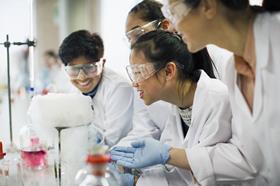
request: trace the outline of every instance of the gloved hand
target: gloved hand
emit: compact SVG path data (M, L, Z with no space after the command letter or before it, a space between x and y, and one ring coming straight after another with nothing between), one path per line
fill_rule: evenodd
M118 165L122 165L122 166L130 168L142 168L155 165L158 164L165 164L169 158L169 150L171 147L156 140L151 138L148 138L140 140L131 143L132 147L117 147L113 148L111 152L112 160L116 161Z
M116 175L121 182L121 184L119 185L126 186L134 186L134 177L133 175L128 173L124 173L118 170L118 167L117 169L116 164L112 163L109 164L110 171L111 169L114 173L118 174Z

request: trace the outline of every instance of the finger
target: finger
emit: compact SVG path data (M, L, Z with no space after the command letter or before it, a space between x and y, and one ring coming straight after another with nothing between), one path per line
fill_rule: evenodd
M111 151L111 156L118 156L132 158L134 157L134 153L128 153L116 151Z
M131 147L127 147L117 146L118 147L114 147L112 150L112 151L116 151L127 152L134 153L135 152L135 148Z
M117 156L124 157L133 158L134 157L134 153L130 153L117 151L111 151L110 155L113 156Z
M145 146L145 141L143 140L138 140L140 141L136 141L131 143L132 147L136 148L140 148Z
M133 161L129 161L119 160L118 159L117 164L128 168L137 168L134 166L134 162Z

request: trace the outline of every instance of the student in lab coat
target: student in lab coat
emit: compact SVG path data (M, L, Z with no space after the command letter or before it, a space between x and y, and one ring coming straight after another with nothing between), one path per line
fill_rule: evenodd
M133 128L126 137L121 140L117 145L130 145L131 141L136 139L140 137L152 137L156 139L159 139L163 130L165 126L166 120L171 110L170 104L166 102L160 101L156 103L149 106L146 106L142 100L138 96L135 90L135 95ZM125 30L126 34L127 44L130 46L142 35L147 32L158 29L171 29L169 22L164 17L161 11L162 4L156 1L152 0L144 0L136 5L129 11L126 22ZM155 113L161 112L163 115L160 117Z
M227 64L225 80L229 88L231 105L233 114L232 135L230 142L239 149L235 152L224 149L222 154L218 150L211 158L211 163L215 170L217 180L244 179L254 179L249 185L280 185L280 160L278 156L280 153L280 127L279 123L280 119L280 106L279 101L280 86L279 82L280 74L280 36L280 1L264 0L262 9L250 7L248 0L237 0L233 1L219 0L169 0L162 9L167 10L169 19L173 22L177 30L181 33L191 52L195 52L209 44L213 44L226 49L230 51L234 54ZM203 180L209 171L204 165L197 162L197 164L191 164L193 173L197 180Z
M105 67L105 59L103 58L104 50L103 42L100 36L95 33L91 33L85 30L81 30L72 33L64 39L59 49L59 55L65 66L65 69L71 80L72 84L78 88L83 94L92 98L92 109L94 113L93 125L101 130L105 137L105 143L110 146L115 144L130 131L132 127L133 107L134 98L133 89L128 82L115 72Z
M162 133L165 127L166 121L172 109L170 104L163 101L159 101L151 105L147 106L144 104L143 100L139 98L137 91L135 89L134 94L135 95L134 102L133 125L132 129L127 136L123 138L118 142L117 146L130 146L131 142L144 137L151 137L159 140ZM157 1L151 0L144 0L134 6L129 12L127 17L125 29L126 35L127 44L129 47L142 35L147 32L158 29L171 29L169 22L164 17L161 11L162 4ZM125 172L120 171L120 178L122 181L122 185L133 185L136 176L132 175L130 171L126 170ZM159 112L162 115L158 115ZM115 168L116 170L120 169Z
M149 105L159 100L163 100L174 104L172 113L169 117L165 128L161 136L160 142L151 138L146 138L132 143L132 147L116 147L111 151L112 159L120 165L131 168L141 168L161 164L169 164L172 166L159 166L153 167L145 171L138 181L136 185L184 185L196 183L192 177L192 172L183 169L188 169L188 165L187 161L192 161L192 159L187 160L186 153L194 155L189 157L198 158L201 163L208 163L208 154L207 147L228 141L231 137L231 112L229 104L227 87L221 82L215 78L211 59L205 49L193 54L188 51L187 47L179 35L161 30L155 30L147 33L141 36L132 47L130 59L131 65L127 67L127 72L139 94L140 98L144 100L145 104ZM215 177L210 174L209 177Z
M209 154L204 158L195 158L195 154L200 157L200 149L196 149L196 153L192 153L185 151L188 161L184 163L184 158L177 159L179 164L185 164L188 170L192 170L193 175L200 184L205 185L216 185L215 181L229 183L238 182L248 185L280 185L280 162L278 158L280 142L278 135L280 131L278 123L280 112L279 103L277 102L280 89L278 85L279 73L279 47L280 39L278 36L280 28L279 17L279 13L270 13L279 9L279 1L264 1L264 6L269 12L260 12L248 7L250 2L242 0L238 1L207 0L201 1L199 0L169 1L166 5L167 12L170 20L172 20L177 30L182 34L185 41L188 45L188 49L192 52L198 51L207 44L214 44L227 49L231 51L235 54L228 64L226 81L229 87L230 93L230 100L233 113L232 138L228 144L218 144L212 147L206 148ZM233 144L237 147L235 149L231 148ZM215 180L210 175L215 175ZM170 157L175 156L170 153Z

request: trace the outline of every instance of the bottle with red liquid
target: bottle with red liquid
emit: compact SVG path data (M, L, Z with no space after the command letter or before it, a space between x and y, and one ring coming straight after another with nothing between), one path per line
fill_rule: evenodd
M20 152L21 162L20 166L21 174L21 178L24 185L33 186L51 186L56 185L55 176L55 169L48 161L48 155L46 146L40 142L40 138L35 131L31 126L24 126L20 132Z
M120 181L119 183L118 177L115 172L109 169L108 165L111 161L111 159L110 155L106 154L90 154L87 156L86 163L86 167L78 171L78 172L75 178L75 183L80 186L119 186Z

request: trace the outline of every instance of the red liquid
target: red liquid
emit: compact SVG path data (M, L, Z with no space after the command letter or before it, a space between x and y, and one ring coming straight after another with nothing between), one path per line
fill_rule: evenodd
M21 151L21 157L25 165L29 167L35 168L39 167L37 168L43 167L47 165L47 155L46 151L42 150L37 150L39 151Z

